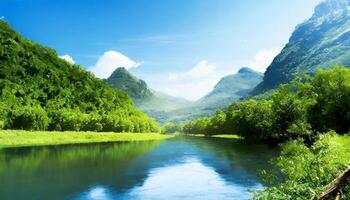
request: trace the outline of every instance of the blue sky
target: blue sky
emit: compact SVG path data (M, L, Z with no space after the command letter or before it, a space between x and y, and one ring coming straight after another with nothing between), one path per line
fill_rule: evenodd
M223 76L234 73L242 66L250 67L263 72L271 60L287 42L295 26L311 16L314 8L321 0L168 0L106 0L102 1L84 0L73 0L69 1L61 0L0 0L0 15L25 37L44 45L55 49L59 55L69 55L75 62L94 72L97 76L104 78L114 69L122 65L128 68L133 74L145 80L153 88L172 95L194 100L199 98L209 92L218 80Z

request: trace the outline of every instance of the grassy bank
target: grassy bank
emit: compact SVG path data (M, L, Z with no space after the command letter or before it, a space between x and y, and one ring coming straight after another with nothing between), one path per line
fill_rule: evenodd
M309 147L304 144L300 141L287 142L282 147L281 155L273 161L277 167L281 170L284 180L276 185L269 187L262 191L258 192L255 199L269 200L272 199L293 199L308 200L313 196L315 197L327 189L326 187L337 175L348 167L350 163L350 135L341 136L337 135L333 132L322 136L320 138L313 146ZM350 189L348 186L343 193L343 199L350 199ZM268 172L264 174L274 182L272 177L278 177L271 175L273 174Z
M69 132L71 131L63 132L32 131L6 130L0 130L0 148L11 147L35 146L48 145L68 144L85 143L113 142L124 141L138 141L153 140L157 140L168 139L174 136L169 135L165 135L153 133L108 133L86 132Z

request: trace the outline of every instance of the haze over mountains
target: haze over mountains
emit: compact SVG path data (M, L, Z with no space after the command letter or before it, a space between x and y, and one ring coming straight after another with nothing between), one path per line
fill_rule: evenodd
M285 83L297 76L301 76L305 74L309 74L313 75L317 69L326 69L338 65L349 67L350 65L350 0L326 0L318 5L315 9L313 16L302 24L298 25L290 38L288 43L274 60L265 73L263 82L256 87L252 94L259 94L269 90L277 88L281 83Z
M107 80L103 80L108 84L115 89L123 91L129 94L129 95L133 100L136 106L140 109L144 111L169 111L181 108L187 106L190 102L184 99L174 97L155 91L148 87L147 83L144 81L139 79L133 75L125 68L121 67L116 69Z
M245 96L251 92L254 88L257 85L261 82L263 78L263 74L246 67L242 67L236 74L226 76L221 79L210 93L203 97L194 104L198 107L202 107L205 109L214 111L218 108L222 108L227 106L231 104L232 102Z
M311 18L296 27L289 41L278 56L276 56L264 75L247 68L243 68L236 74L223 77L214 88L212 91L197 101L192 103L182 99L161 95L150 89L144 81L138 79L125 70L118 69L115 71L124 74L129 74L124 76L131 81L125 87L125 80L121 80L117 85L111 81L114 77L110 77L108 82L112 87L120 89L128 93L134 100L136 106L161 122L170 121L180 122L188 119L211 114L218 108L223 108L240 99L249 95L261 94L272 89L277 88L280 84L288 82L297 76L302 76L305 74L313 75L317 69L323 69L330 68L336 65L350 66L350 0L326 0L318 5L315 9L315 12Z
M237 73L223 77L211 91L196 102L191 102L187 100L167 95L149 88L146 82L137 78L124 68L117 68L108 79L102 80L118 92L114 91L95 77L77 65L72 65L61 60L53 50L43 47L23 38L13 30L2 20L0 24L1 44L0 59L2 67L0 74L2 73L1 87L3 91L15 89L18 93L10 92L2 94L4 101L16 107L31 105L38 105L38 110L43 111L45 117L50 118L51 122L44 126L54 129L63 129L53 124L56 116L68 113L79 113L83 115L91 115L91 120L95 114L99 118L95 125L100 129L107 129L109 124L102 124L101 118L108 117L109 110L96 99L101 98L104 104L109 105L111 109L120 112L120 116L127 125L131 120L130 116L147 121L151 124L154 122L135 109L126 95L117 91L124 91L131 97L136 107L162 123L170 121L175 122L181 122L198 117L209 115L219 108L224 108L232 103L249 95L257 95L276 88L281 84L290 81L295 77L307 74L313 75L317 69L323 69L330 68L336 65L350 67L350 0L326 0L317 6L312 17L296 27L288 43L267 69L264 75L245 67L241 69ZM36 95L28 96L31 90L35 90ZM115 100L110 100L105 93L109 93ZM104 112L96 112L97 108ZM16 100L10 102L11 97ZM19 109L18 113L25 112ZM121 127L112 127L116 129Z
M149 88L146 82L137 78L124 68L117 68L105 82L115 89L123 91L129 94L132 98L136 107L137 107L162 123L169 121L181 122L195 117L213 114L216 109L225 107L229 105L234 101L239 99L245 96L254 89L254 87L262 81L262 73L256 72L251 69L244 67L238 71L238 73L224 77L219 81L212 91L202 98L195 102L191 102L184 99L173 97L153 90Z

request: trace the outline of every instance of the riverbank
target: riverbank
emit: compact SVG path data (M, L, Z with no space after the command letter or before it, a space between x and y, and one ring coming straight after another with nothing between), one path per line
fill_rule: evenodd
M232 139L241 139L241 137L237 135L232 134L228 135L226 134L212 135L196 134L184 134L185 136L198 137L214 138Z
M323 135L310 147L306 145L301 141L293 141L287 142L282 145L282 150L279 157L274 160L274 164L281 170L284 180L276 185L269 187L257 193L256 199L310 199L311 195L315 197L327 190L327 186L342 172L349 167L350 161L350 135L338 135L333 132ZM349 186L342 190L343 199L350 199L350 186ZM272 181L268 178L274 177L271 173L267 173L267 181Z
M0 130L0 148L13 147L35 146L52 145L68 144L89 143L117 142L138 141L159 140L168 139L173 137L172 135L168 135L153 133L111 133L88 132L74 132L70 131L64 132L59 132L55 131L51 132L47 131L33 131L11 130Z

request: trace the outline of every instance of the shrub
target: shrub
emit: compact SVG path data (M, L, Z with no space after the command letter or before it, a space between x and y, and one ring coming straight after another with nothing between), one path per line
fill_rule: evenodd
M67 130L74 131L79 131L83 126L83 124L86 120L86 115L85 115L78 110L80 109L68 109L65 108L58 110L51 113L52 118L52 122L50 126L52 130L65 131L69 131Z
M25 106L21 107L17 107L9 112L8 117L8 123L6 123L6 127L4 128L13 129L36 130L46 130L48 127L50 120L46 112L42 107L38 106Z

